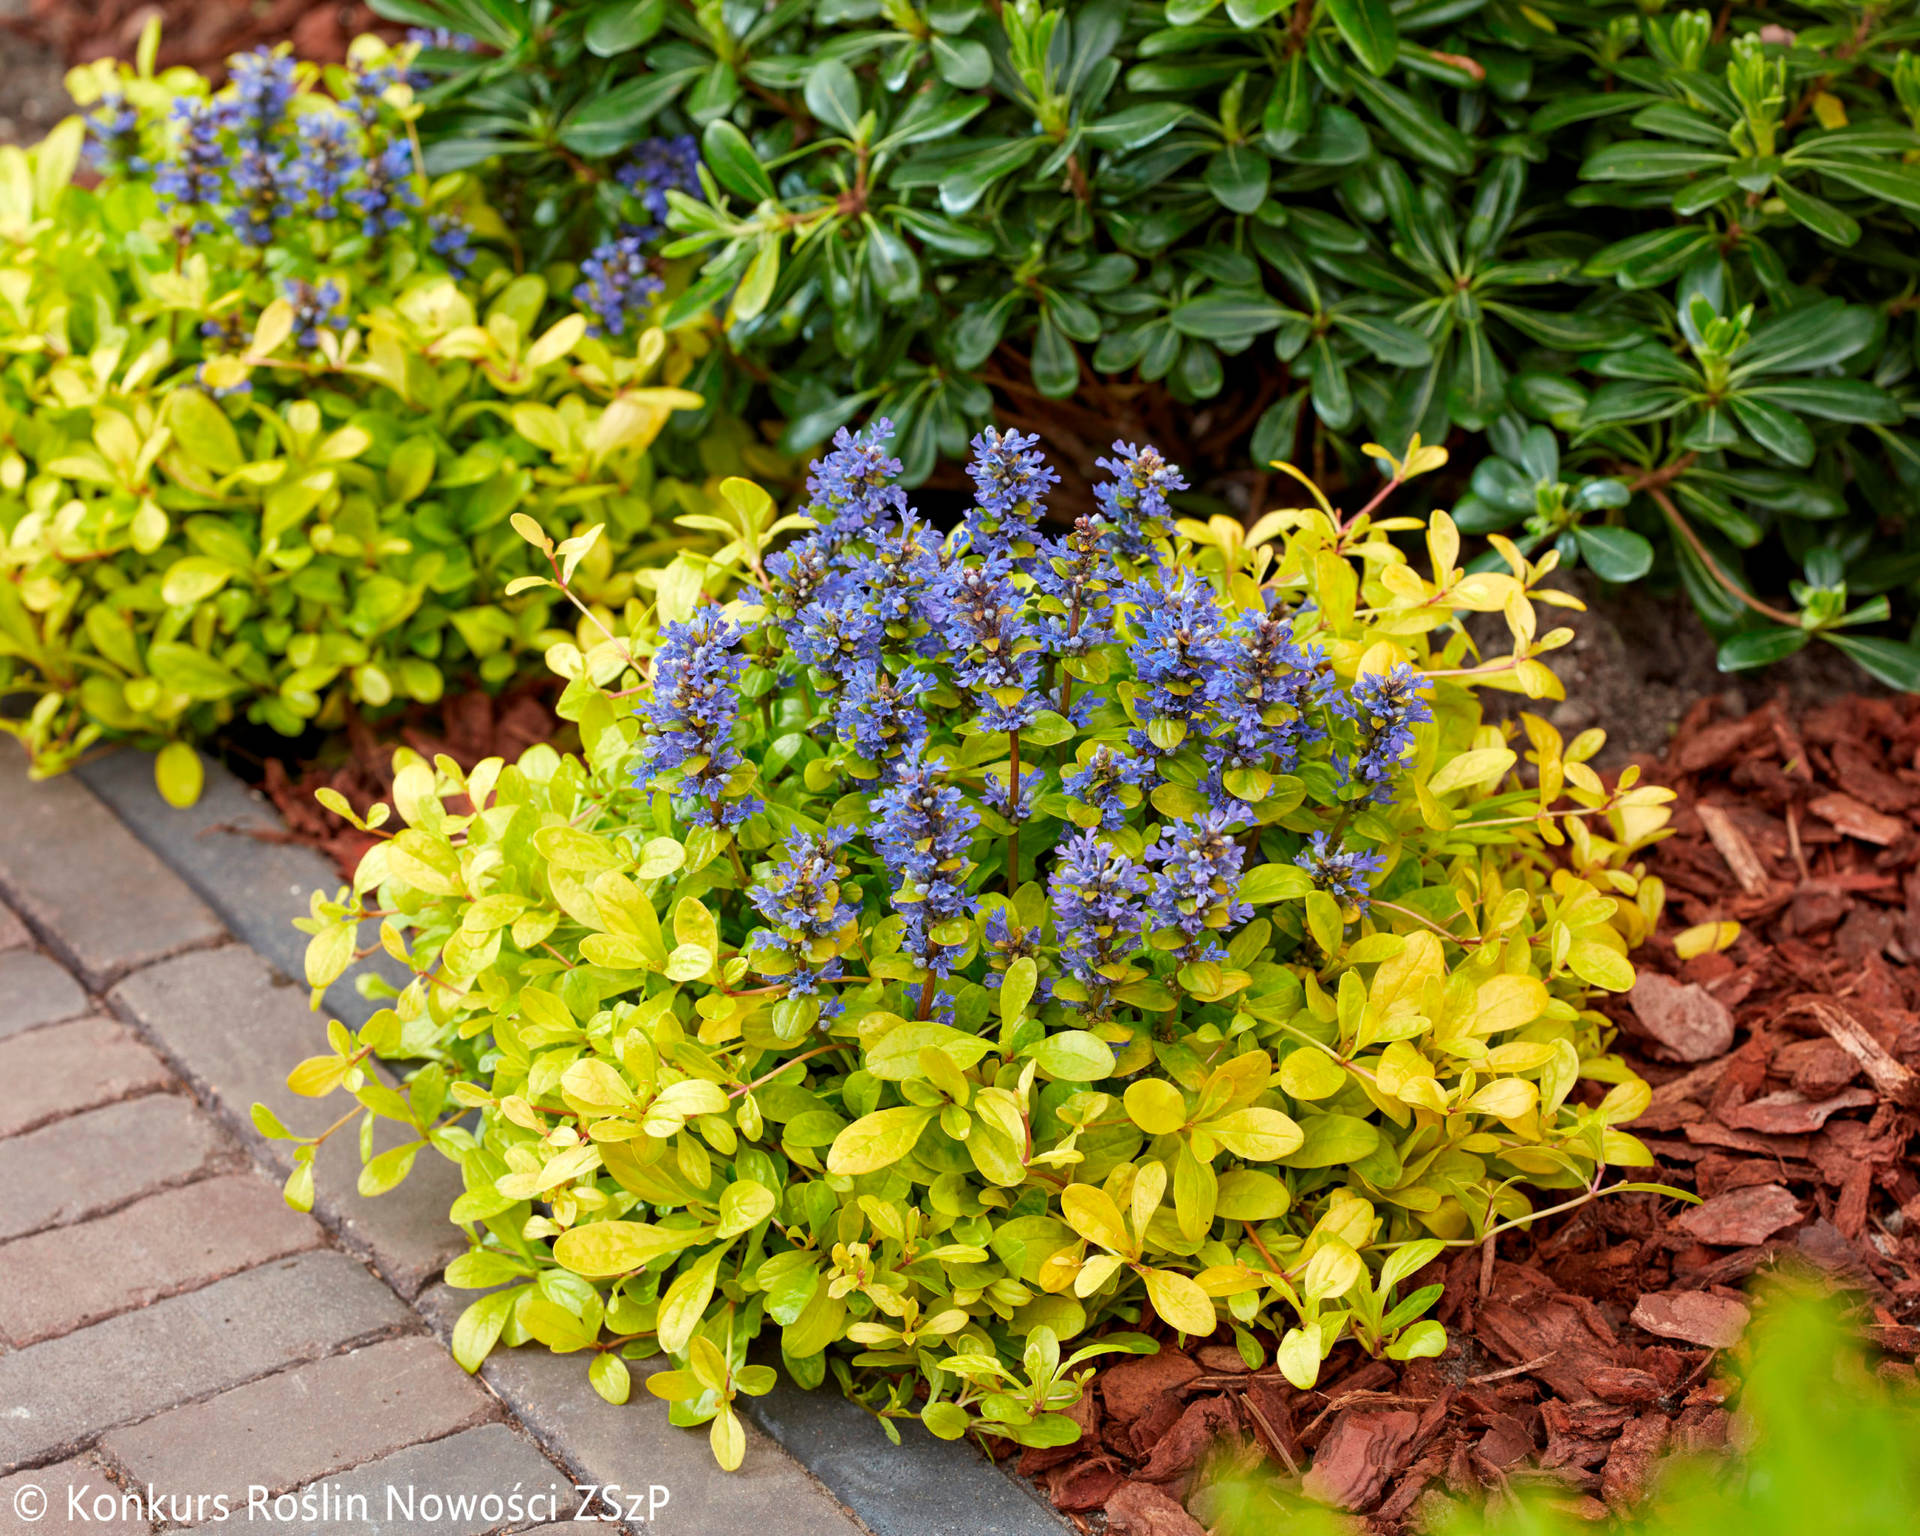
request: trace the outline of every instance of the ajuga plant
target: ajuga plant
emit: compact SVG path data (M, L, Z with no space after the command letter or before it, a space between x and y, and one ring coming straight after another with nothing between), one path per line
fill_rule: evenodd
M0 696L0 726L25 740L36 774L61 770L104 736L161 746L160 783L171 799L192 799L201 773L190 742L237 715L288 735L341 722L345 710L436 699L449 684L500 683L534 665L549 639L547 595L505 596L509 581L534 567L505 519L516 509L562 537L592 519L607 533L578 574L585 600L621 604L650 560L700 536L671 522L706 505L698 485L660 476L647 451L672 409L701 403L674 383L692 364L690 334L672 345L647 320L647 291L613 324L602 290L589 317L550 296L545 277L517 274L491 249L500 225L461 175L430 182L418 171L405 55L363 38L346 66L319 70L274 51L238 56L221 90L188 70L152 71L158 32L150 28L133 67L104 62L74 71L69 87L86 108L34 150L0 149Z
M1615 583L1653 578L1687 591L1737 667L1778 657L1819 634L1898 687L1920 685L1920 654L1904 644L1920 569L1920 463L1910 447L1920 140L1913 0L1675 10L1655 3L1482 0L1076 0L1065 4L808 0L754 7L699 0L378 0L386 14L460 35L425 53L428 155L451 169L495 159L522 198L532 248L576 255L654 222L627 185L666 188L671 256L699 258L668 324L720 315L728 340L697 384L712 398L785 418L789 449L806 449L861 412L892 417L909 484L964 456L966 439L996 411L1050 399L1035 428L1085 472L1115 426L1156 439L1215 493L1238 478L1257 502L1270 460L1297 458L1363 484L1359 440L1451 442L1464 469L1494 460L1463 530L1501 530ZM1540 424L1574 440L1563 494L1486 434L1505 418L1509 444ZM697 194L634 164L698 139L705 167ZM1885 600L1902 630L1870 634Z
M1305 1387L1340 1339L1404 1359L1444 1347L1419 1271L1443 1249L1591 1198L1650 1154L1620 1127L1649 1102L1588 996L1623 989L1663 893L1632 857L1659 834L1670 792L1588 766L1602 735L1483 718L1479 689L1554 699L1553 557L1469 575L1450 518L1379 518L1387 493L1445 458L1416 442L1371 505L1343 517L1322 499L1242 525L1175 516L1181 472L1151 449L1115 444L1092 513L1053 533L1041 521L1056 476L1022 433L982 433L971 462L973 505L945 535L914 514L878 422L814 464L804 518L775 520L764 491L729 480L724 549L662 573L655 609L555 650L583 757L537 746L514 765L399 759L392 827L333 901L314 893L307 979L322 989L348 969L367 923L415 979L289 1080L302 1093L347 1089L409 1137L366 1164L363 1189L389 1188L427 1145L460 1163L466 1187L451 1213L473 1240L449 1282L486 1291L460 1318L453 1348L471 1370L501 1341L587 1354L596 1387L624 1399L631 1360L672 1357L647 1383L731 1465L742 1451L732 1400L772 1381L748 1347L765 1334L798 1382L835 1378L880 1417L1052 1445L1079 1433L1067 1415L1095 1354L1222 1332ZM372 1056L424 1059L402 1095L369 1074ZM1466 619L1502 615L1511 649L1480 655ZM589 541L549 549L561 590ZM291 1196L310 1198L312 1137L303 1136ZM1425 530L1419 561L1393 540Z

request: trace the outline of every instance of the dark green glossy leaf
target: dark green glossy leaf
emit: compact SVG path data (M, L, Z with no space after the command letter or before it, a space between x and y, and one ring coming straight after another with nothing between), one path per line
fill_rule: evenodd
M1845 635L1825 630L1820 637L1838 647L1872 677L1889 687L1909 693L1920 692L1920 648L1876 637Z
M1620 583L1637 581L1651 569L1654 557L1653 547L1645 537L1630 529L1603 525L1575 527L1574 535L1584 562L1596 575L1609 582Z
M1398 34L1388 0L1324 0L1325 8L1342 37L1363 65L1376 76L1385 75L1394 62L1398 46Z
M561 125L558 135L560 142L578 154L597 157L611 156L629 148L649 122L705 72L696 68L640 77L580 104Z
M773 183L743 134L730 121L719 119L708 124L702 138L703 159L718 181L735 194L755 202L773 199L776 195Z
M1729 637L1719 646L1716 657L1717 669L1723 672L1734 672L1772 665L1804 649L1811 637L1806 630L1778 626L1747 631Z

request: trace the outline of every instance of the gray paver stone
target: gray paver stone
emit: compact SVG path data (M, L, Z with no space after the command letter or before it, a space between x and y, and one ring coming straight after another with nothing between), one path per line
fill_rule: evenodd
M57 1454L104 1429L137 1420L184 1401L228 1388L293 1363L322 1356L413 1323L413 1314L353 1258L336 1252L316 1251L281 1260L63 1337L0 1355L0 1474Z
M68 774L37 783L27 779L23 751L9 739L0 741L0 828L0 891L96 989L137 967L190 947L218 942L225 932L208 906L79 781Z
M32 941L30 932L15 912L4 903L0 903L0 951L29 946Z
M120 1022L96 1017L50 1026L0 1040L0 1082L8 1089L0 1101L0 1137L6 1137L66 1115L173 1085L173 1079L155 1055Z
M227 1495L236 1506L245 1504L248 1488L258 1485L274 1495L415 1444L466 1429L497 1416L495 1402L459 1368L437 1339L417 1335L374 1344L348 1354L321 1359L236 1388L204 1402L179 1407L105 1436L101 1448L137 1482Z
M484 1532L520 1529L558 1516L564 1521L576 1504L570 1479L513 1429L497 1424L483 1426L404 1450L299 1489L283 1507L293 1518L278 1518L271 1498L240 1504L227 1524L204 1527L209 1534L243 1527L248 1536L481 1536ZM507 1509L494 1519L489 1494L506 1506L517 1491L523 1513L515 1519ZM612 1528L580 1524L566 1527L575 1536L589 1536ZM536 1510L530 1517L523 1512L531 1500Z
M878 1536L1067 1536L1073 1529L1032 1491L990 1462L968 1441L939 1441L916 1422L899 1422L902 1445L892 1445L874 1417L831 1387L805 1392L783 1376L769 1395L740 1402L748 1417L787 1448Z
M181 956L130 976L110 993L111 1005L138 1025L218 1110L224 1122L265 1161L285 1172L291 1165L292 1145L259 1137L249 1121L251 1104L263 1101L296 1132L317 1132L348 1107L344 1098L317 1103L291 1094L284 1077L302 1058L325 1051L324 1017L309 1010L305 988L291 983L247 947L236 945ZM356 1135L336 1135L324 1144L316 1160L316 1211L352 1247L368 1255L402 1294L412 1296L467 1244L447 1218L448 1208L463 1188L457 1167L434 1152L420 1156L407 1180L394 1191L370 1200L357 1195L359 1164ZM400 1140L399 1128L383 1124L375 1139L378 1148Z
M91 1454L58 1464L29 1470L0 1480L0 1536L62 1536L85 1531L91 1536L148 1536L153 1527L144 1516L144 1503L114 1483L105 1464ZM41 1509L42 1513L30 1521L23 1512ZM31 1486L38 1494L23 1492Z
M746 1458L738 1472L724 1473L713 1460L705 1428L686 1430L668 1423L666 1404L645 1391L644 1378L671 1362L630 1362L635 1380L628 1404L616 1407L602 1400L588 1384L585 1359L526 1348L493 1352L482 1375L532 1433L588 1483L623 1489L623 1501L659 1485L668 1490L668 1500L645 1530L655 1536L856 1536L860 1527L796 1461L752 1424L745 1424ZM425 1293L418 1304L437 1328L447 1333L473 1295L441 1285Z
M16 1348L55 1336L323 1242L324 1232L311 1218L288 1208L273 1185L252 1171L221 1176L150 1196L112 1214L0 1245L0 1294L7 1298L0 1330Z
M0 1241L98 1214L165 1187L185 1183L238 1157L214 1121L183 1094L155 1093L93 1110L0 1142Z
M284 841L286 828L269 800L216 762L208 761L202 795L194 806L182 809L167 805L158 794L148 754L123 748L82 764L75 772L102 801L200 895L236 935L289 976L303 975L307 936L292 926L294 919L308 915L310 891L320 889L330 896L344 883L329 858L309 846ZM328 1007L357 1027L382 1003L358 996L349 975L328 991ZM407 973L382 953L368 962L403 984Z
M32 949L0 949L0 1038L40 1025L73 1018L87 1011L87 996L71 975L52 960Z

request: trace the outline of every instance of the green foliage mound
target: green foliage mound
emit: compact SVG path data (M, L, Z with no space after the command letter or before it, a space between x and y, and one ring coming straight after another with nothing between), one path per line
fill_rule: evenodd
M1821 636L1894 687L1920 687L1920 653L1906 642L1920 570L1920 455L1913 450L1916 226L1920 219L1920 16L1911 0L1677 9L1638 0L1081 0L984 5L968 0L793 0L755 7L710 0L376 0L385 15L451 29L478 50L429 49L428 155L453 168L501 157L539 249L582 250L671 206L669 256L698 254L702 273L672 307L669 324L722 310L733 369L716 353L699 388L739 404L764 388L798 451L864 411L895 419L910 483L953 459L996 408L1019 412L1084 469L1112 434L1148 438L1212 476L1310 455L1360 479L1358 440L1455 442L1474 492L1455 506L1464 532L1501 529L1616 583L1656 575L1690 595L1735 669L1777 659ZM657 181L653 135L696 135L708 174L701 197Z
M447 1278L477 1290L453 1344L471 1370L501 1341L585 1354L600 1392L624 1401L631 1359L674 1357L646 1382L732 1466L743 1444L731 1401L772 1381L747 1350L763 1334L802 1384L834 1376L876 1414L1044 1445L1071 1438L1080 1364L1101 1349L1153 1348L1136 1330L1231 1337L1305 1386L1341 1338L1404 1358L1444 1347L1415 1274L1439 1252L1556 1206L1593 1199L1607 1167L1652 1160L1619 1125L1648 1103L1587 996L1622 989L1663 893L1630 859L1660 832L1669 792L1587 767L1603 737L1484 719L1477 689L1557 698L1539 606L1578 606L1543 583L1555 560L1469 575L1451 521L1336 514L1324 501L1240 524L1175 522L1164 495L1180 475L1149 449L1116 467L1101 512L1056 541L1037 529L1051 474L1019 433L978 443L979 503L943 538L907 511L879 425L815 464L807 518L777 520L763 491L733 479L721 553L677 561L637 631L554 652L584 755L535 747L514 764L397 758L397 820L334 901L314 893L307 978L318 990L351 967L366 923L415 978L356 1035L339 1024L289 1084L311 1096L343 1088L413 1137L366 1162L362 1191L390 1189L428 1145L461 1165L467 1189L450 1212L474 1242ZM1471 613L1504 615L1511 652L1478 656L1463 623ZM372 1056L424 1062L398 1093L369 1071ZM290 1199L311 1199L313 1136L301 1141ZM549 548L562 587L591 539ZM1445 460L1416 445L1387 488ZM1425 567L1389 537L1423 532ZM770 554L796 520L813 531Z
M192 71L151 72L152 31L139 66L89 65L70 81L91 119L70 119L32 152L0 147L0 695L28 696L28 708L0 713L0 726L24 740L38 775L62 770L103 736L163 745L161 787L177 801L196 794L200 767L188 743L239 714L287 735L340 722L347 708L435 700L450 683L505 682L556 638L543 594L506 597L512 580L536 568L506 519L518 509L562 537L592 519L607 533L576 577L585 601L617 607L633 598L638 571L694 537L669 525L706 505L700 486L660 476L647 450L673 410L701 403L675 386L693 359L656 329L610 342L475 240L498 228L460 176L430 183L415 171L404 60L363 39L350 67L319 71L264 52L235 59L233 83L215 93ZM85 140L97 183L75 183Z

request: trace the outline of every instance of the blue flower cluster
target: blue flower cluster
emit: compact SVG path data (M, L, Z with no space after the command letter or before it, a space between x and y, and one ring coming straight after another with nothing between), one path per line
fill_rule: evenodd
M1393 780L1412 742L1412 726L1434 718L1424 696L1429 684L1425 678L1405 663L1398 663L1387 673L1371 674L1357 681L1351 692L1352 712L1362 731L1363 742L1348 771L1355 782L1368 785L1373 801L1386 804L1391 798ZM1344 768L1348 766L1343 756L1335 761Z
M329 98L303 94L295 65L283 50L259 49L230 59L230 85L210 98L178 97L158 135L160 152L150 160L143 155L140 116L119 96L110 96L97 105L89 119L91 159L100 170L151 176L153 188L182 241L214 234L223 224L242 244L260 249L285 239L290 221L311 219L323 226L356 221L361 236L378 240L410 226L422 204L412 149L383 94L398 77L386 67L354 71L345 102L332 111L322 106ZM455 267L465 263L468 232L443 218L429 247Z
M1337 799L1352 806L1385 799L1428 709L1425 678L1405 665L1344 687L1323 649L1298 637L1295 614L1240 607L1192 565L1173 560L1171 495L1186 483L1154 450L1116 444L1097 512L1056 533L1043 521L1056 479L1029 435L985 431L973 442L971 507L943 538L907 505L886 421L839 431L807 479L809 532L768 560L756 654L790 674L780 685L834 736L828 762L867 786L868 843L904 924L901 947L923 974L919 1013L951 1011L954 998L936 986L977 953L989 988L1023 955L1035 959L1040 995L1062 988L1096 1020L1109 1020L1145 949L1190 967L1226 959L1225 939L1253 917L1238 891L1249 853L1292 859L1345 908L1365 911L1383 856L1341 845L1347 815L1305 839L1256 810L1277 776L1303 769L1311 751L1341 775ZM748 802L721 793L740 760L733 743L741 637L710 613L691 626L670 626L659 656L643 776L696 762L677 802L701 825L739 826ZM839 890L861 856L842 803L824 840L799 839L750 895L768 929L755 940L797 997L818 993L856 943ZM1060 845L1018 852L1021 824L1043 815L1081 823ZM984 839L1006 838L1005 893L982 896ZM1047 915L1037 918L1019 880L1031 874L1047 886ZM1086 731L1071 758L1046 747Z
M665 287L651 263L651 247L663 232L669 190L693 193L698 190L699 145L691 136L646 140L616 173L616 179L645 211L650 223L628 223L596 247L581 264L582 281L572 290L575 301L594 317L591 334L621 336L641 323L650 304Z
M933 976L950 976L954 957L966 943L948 943L937 932L949 920L972 916L975 903L966 886L975 864L967 855L980 818L940 767L915 755L897 764L890 784L872 798L874 847L894 879L893 903L906 919L904 946Z
M1235 897L1245 853L1232 834L1233 820L1226 812L1208 811L1195 820L1162 826L1158 840L1146 849L1145 859L1159 867L1150 892L1150 915L1161 928L1177 931L1182 941L1176 952L1183 961L1218 960L1225 954L1216 936L1251 919L1252 908Z
M1384 856L1372 851L1337 847L1331 834L1323 831L1311 834L1308 847L1296 855L1294 862L1311 876L1317 888L1329 894L1343 907L1354 907L1364 914L1370 903L1371 880L1386 866Z
M841 979L843 966L831 943L858 919L858 902L847 900L843 884L850 870L839 854L854 835L851 829L840 828L813 835L800 835L788 842L788 856L748 892L750 901L771 928L755 931L755 949L785 957L791 968L785 977L790 994L809 997L819 992L821 983ZM842 1006L837 996L823 1000L821 1019L836 1018Z
M707 606L686 621L670 623L663 629L652 669L652 701L645 709L651 729L643 740L636 780L644 786L655 776L677 770L681 775L675 799L676 812L691 824L727 828L737 826L763 807L760 799L750 795L726 798L729 779L743 761L732 740L739 702L738 683L748 663L739 650L741 633L715 609Z
M283 294L294 308L293 335L299 347L310 350L318 346L320 328L325 327L339 331L346 327L345 296L337 281L329 278L316 285L303 279L290 280L283 284Z
M1108 973L1120 966L1138 949L1148 909L1144 896L1148 885L1146 872L1133 860L1107 847L1091 832L1083 832L1065 842L1048 885L1056 934L1061 946L1061 958L1072 976L1088 988L1090 1009L1097 1018L1106 1011L1112 978Z

